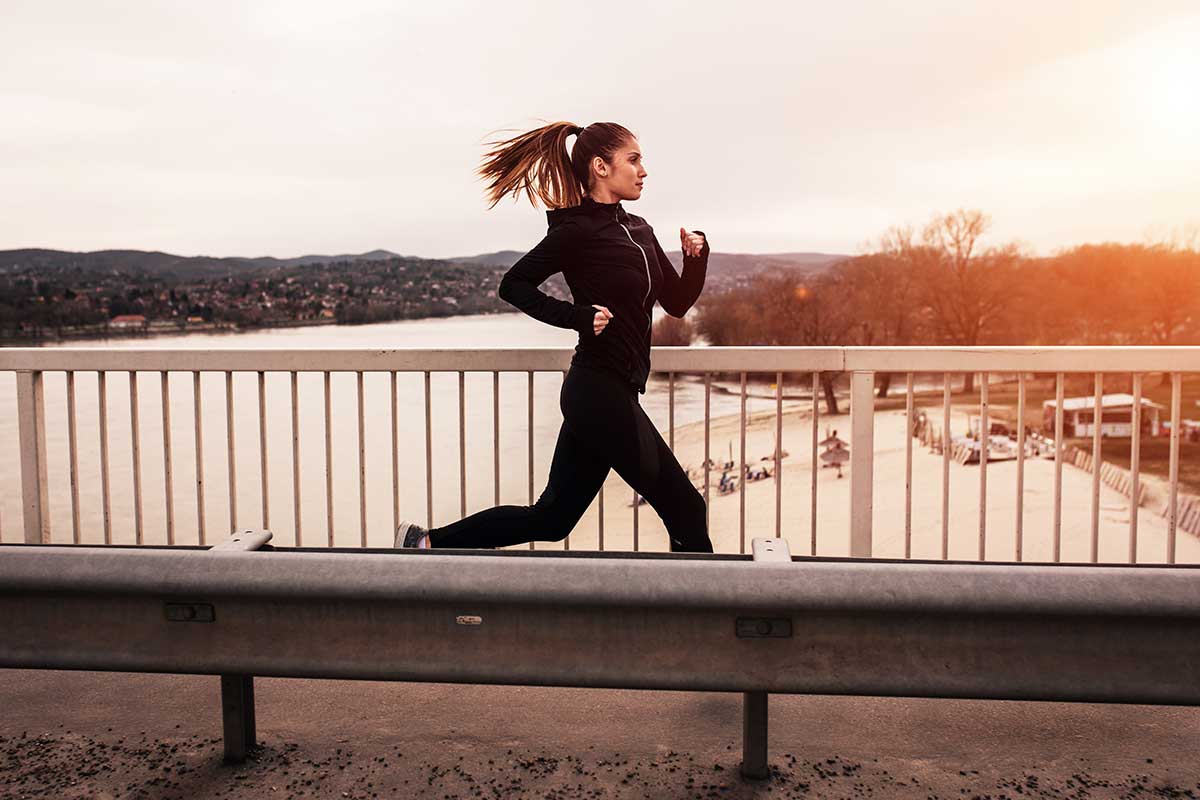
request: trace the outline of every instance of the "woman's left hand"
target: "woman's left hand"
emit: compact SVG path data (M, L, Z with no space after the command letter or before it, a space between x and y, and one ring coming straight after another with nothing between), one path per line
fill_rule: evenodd
M692 233L682 227L680 228L681 246L684 254L692 257L699 256L703 249L706 240L702 234Z

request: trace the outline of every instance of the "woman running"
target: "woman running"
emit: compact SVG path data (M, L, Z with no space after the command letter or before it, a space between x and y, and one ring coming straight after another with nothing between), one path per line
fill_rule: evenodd
M665 523L672 551L712 552L703 499L638 402L648 378L653 305L657 300L670 315L681 318L701 295L710 247L703 232L679 228L683 260L682 276L676 273L648 222L626 211L621 202L640 199L645 172L640 144L630 131L616 123L594 123L583 128L562 120L494 144L477 172L490 182L487 189L492 208L506 193L518 197L522 189L536 209L539 197L548 208L548 234L504 274L497 292L502 299L541 322L578 331L580 337L559 394L563 423L558 436L545 489L533 506L503 505L486 509L444 526L427 530L411 521L399 524L394 545L411 548L494 548L536 541L561 541L567 537L599 491L611 468L648 502ZM537 287L561 270L575 302L551 298ZM577 137L569 153L565 140Z

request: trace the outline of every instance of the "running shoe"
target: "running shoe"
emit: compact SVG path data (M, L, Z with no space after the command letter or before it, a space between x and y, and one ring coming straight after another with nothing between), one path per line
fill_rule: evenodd
M394 542L394 548L417 548L422 537L426 535L427 530L421 526L415 523L405 521L400 523L396 531Z

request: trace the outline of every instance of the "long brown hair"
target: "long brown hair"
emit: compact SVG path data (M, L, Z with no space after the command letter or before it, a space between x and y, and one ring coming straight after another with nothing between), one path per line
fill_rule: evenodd
M486 194L492 209L507 193L518 199L522 189L536 209L539 198L547 207L558 208L579 205L591 182L590 162L596 155L610 163L617 150L634 135L618 123L601 122L582 127L567 121L556 121L506 140L486 142L494 147L486 153L477 172L488 183ZM567 136L576 135L575 147L568 153L566 145Z

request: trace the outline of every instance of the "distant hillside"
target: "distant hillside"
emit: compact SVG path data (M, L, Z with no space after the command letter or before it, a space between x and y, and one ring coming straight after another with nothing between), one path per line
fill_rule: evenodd
M715 251L710 254L707 275L716 277L733 278L751 275L765 269L791 269L803 274L817 273L848 257L844 255L809 252L758 254L726 253ZM478 264L490 266L509 267L524 255L523 251L504 250L480 255L456 257L445 260L467 264ZM677 271L682 270L682 253L678 251L668 251L668 256Z
M455 257L445 260L466 264L477 264L491 266L509 267L524 255L524 251L508 250L471 256Z
M240 257L179 256L158 251L114 250L75 252L45 249L0 250L0 272L29 269L62 272L94 273L113 272L132 273L184 282L224 277L251 277L263 271L277 268L343 262L388 260L401 257L387 250L374 250L368 253L330 256L310 255L286 259L267 257L248 258Z
M312 264L328 264L340 262L369 261L378 261L405 257L387 250L377 249L369 252L360 254L324 255L307 255L295 258L285 259L280 259L273 257L239 258L234 260L269 268L280 267L302 266Z
M0 273L31 270L55 274L114 273L137 274L183 283L221 278L251 278L273 270L311 265L327 265L335 263L371 262L413 258L381 249L359 254L326 255L312 254L293 258L180 256L158 251L114 250L74 252L45 249L0 250ZM792 269L804 275L819 272L847 256L807 252L764 254L723 253L718 251L710 255L708 274L717 283L745 278L764 269ZM503 250L489 253L443 259L420 259L425 261L508 268L523 256L525 251ZM682 253L668 251L668 256L678 271L682 269Z
M821 272L836 263L849 257L844 255L806 252L792 253L758 254L725 253L717 251L710 254L707 274L728 278L746 277L764 270L773 269L793 270L800 274L813 274ZM682 253L678 251L668 251L668 257L678 272L682 268Z

